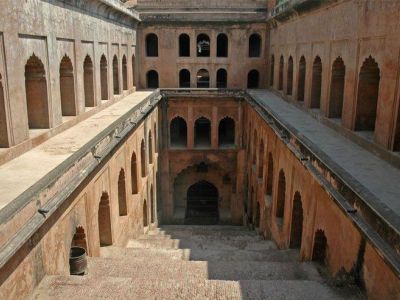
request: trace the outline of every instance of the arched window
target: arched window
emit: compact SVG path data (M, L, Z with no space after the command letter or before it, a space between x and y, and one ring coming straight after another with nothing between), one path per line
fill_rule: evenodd
M256 70L252 70L248 73L247 84L247 88L251 89L258 88L259 88L259 72Z
M205 69L200 69L197 74L197 88L208 88L210 87L209 78L209 72Z
M103 192L100 200L98 214L98 221L99 237L100 247L112 245L112 240L111 221L111 217L109 196L107 192Z
M71 60L66 54L61 60L59 72L60 72L60 85L61 107L63 116L76 116L75 90L74 73L73 66Z
M279 77L278 88L279 90L283 90L283 80L284 64L284 60L283 56L280 57L279 68Z
M182 69L179 73L179 87L182 88L190 88L190 80L191 82L190 75L190 71L186 69Z
M118 184L118 196L119 212L119 216L126 216L127 214L127 210L126 191L125 176L125 172L123 168L122 167L119 173Z
M262 139L260 142L259 151L259 155L258 172L258 177L261 178L263 177L263 173L264 155L264 143Z
M153 162L153 147L152 136L151 131L149 131L148 138L148 152L149 164L152 164Z
M380 70L376 61L370 56L364 61L359 74L359 78L357 100L356 117L355 130L362 131L374 131L376 118L378 99L379 92L380 74Z
M285 202L286 184L285 175L283 170L280 170L279 175L278 187L277 202L276 213L276 217L279 218L283 219L284 215L285 206Z
M154 89L159 87L159 77L157 72L153 70L149 70L151 71L148 71L146 76L147 82L147 88L154 88Z
M231 147L235 145L235 122L232 118L228 117L224 117L219 123L218 132L219 143L219 147Z
M158 151L158 136L157 125L158 124L154 123L154 152L157 153Z
M147 203L146 198L143 203L143 226L146 227L148 226L148 214Z
M210 39L208 35L204 34L199 34L197 37L197 56L200 57L209 57L210 55Z
M274 55L271 56L270 67L270 86L272 87L274 83L274 66L275 64Z
M314 241L313 251L312 256L312 260L324 264L325 262L326 255L327 239L325 235L324 231L319 229L315 232Z
M170 143L172 147L187 147L187 126L186 122L183 118L179 117L176 117L171 121L170 126Z
M47 83L45 71L44 66L42 62L38 57L33 54L28 60L25 66L25 80L26 96L28 116L28 123L30 129L44 128L50 128L49 119L48 99L47 88Z
M302 56L299 63L298 80L298 86L297 97L297 101L304 101L305 84L306 68L306 61L304 56Z
M291 55L288 60L287 78L287 93L288 95L292 95L293 85L293 59Z
M158 38L156 34L152 33L151 33L146 36L146 55L149 57L157 57L158 55Z
M5 106L5 102L2 78L1 73L0 75L0 147L8 147L9 145L7 130L7 126Z
M332 66L331 82L330 89L329 112L329 118L341 118L342 114L344 94L345 78L345 66L343 61L341 57L337 57Z
M217 88L227 88L227 72L226 70L221 68L217 72Z
M135 68L135 55L132 55L132 82L133 86L136 86Z
M322 62L319 56L317 56L313 62L312 77L311 99L311 108L318 108L319 110L321 103L321 94L322 74Z
M85 58L83 65L84 75L84 85L85 105L87 107L94 107L95 105L94 84L94 75L93 64L90 56L88 54Z
M261 39L260 35L256 34L252 34L249 39L249 57L260 57L261 53Z
M118 68L119 70L118 63L118 59L116 55L114 55L113 60L113 87L114 95L116 95L120 93L119 88L119 74Z
M150 190L150 223L154 223L155 220L154 215L155 205L154 200L153 185L151 185Z
M122 64L122 69L123 85L123 90L127 90L128 88L128 81L127 74L128 76L127 64L127 60L125 55L123 55Z
M301 196L299 192L296 192L294 196L293 202L292 215L291 225L290 244L290 248L301 248L302 239L303 223L303 210L302 205Z
M227 35L222 33L217 36L217 57L228 57L228 37L226 36Z
M195 121L195 146L198 147L210 147L211 143L211 124L210 120L204 117L201 117Z
M131 158L131 184L132 194L137 194L138 192L138 178L137 171L138 173L137 166L137 159L136 154L137 153L133 152Z
M182 57L190 57L190 39L189 35L185 34L181 34L179 37L179 56Z
M267 172L266 185L266 193L268 196L272 196L273 186L274 167L272 153L269 153L268 158Z
M100 71L101 91L101 99L104 100L108 100L108 66L106 57L103 54L100 61Z
M142 139L141 144L141 176L144 177L146 176L146 161L145 144L144 139Z

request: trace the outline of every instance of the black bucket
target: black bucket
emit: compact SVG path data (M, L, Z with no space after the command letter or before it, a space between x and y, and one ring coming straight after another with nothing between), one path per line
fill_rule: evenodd
M86 251L85 249L81 247L73 246L70 250L70 256L69 260L70 268L70 274L73 275L83 275L86 273L87 269L87 262Z

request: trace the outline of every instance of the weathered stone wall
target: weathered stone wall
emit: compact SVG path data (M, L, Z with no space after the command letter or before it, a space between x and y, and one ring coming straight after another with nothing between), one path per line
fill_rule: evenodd
M71 127L78 118L83 119L94 107L98 107L108 102L103 100L114 100L134 89L134 79L133 61L135 54L136 36L134 26L136 20L131 16L125 16L119 12L118 18L113 18L113 10L103 3L92 1L86 1L77 8L60 1L48 1L32 0L20 2L8 0L1 2L0 45L0 63L1 93L0 105L5 106L0 108L1 120L6 120L0 128L1 142L0 147L9 147L41 135L41 141L46 138L43 134L47 129L59 127L63 124L65 130L67 122ZM28 125L28 114L27 99L25 87L25 67L29 58L34 56L39 60L44 69L43 79L46 83L45 91L48 95L37 102L36 107L44 106L46 126L39 130ZM60 63L63 57L67 57L72 65L72 70L67 76L72 79L69 83L67 93L73 100L74 112L63 116L61 103L60 70ZM91 66L94 103L91 107L85 105L84 70L84 61L88 56L92 62ZM108 66L106 77L108 88L108 93L106 97L101 97L100 59L103 54L106 58ZM118 74L118 93L113 93L113 56L117 56ZM28 150L32 145L25 143L24 151ZM124 70L123 57L126 61L126 73ZM36 95L41 92L36 90ZM104 15L105 10L109 12ZM124 80L127 84L123 85Z
M330 94L335 87L331 84L333 63L337 58L341 58L345 67L345 76L344 93L341 120L334 120L331 125L340 124L348 130L357 130L357 109L358 103L364 103L369 87L362 88L363 95L358 97L358 87L360 83L360 78L359 74L363 64L369 57L373 59L379 69L379 86L376 116L375 127L373 138L375 142L385 149L399 151L399 104L400 100L399 87L399 74L400 24L397 12L400 8L400 3L396 1L376 0L360 1L342 0L321 8L307 11L301 11L298 15L294 14L285 19L278 17L274 20L270 20L270 48L268 72L269 84L273 81L273 88L278 90L290 100L294 102L298 101L299 65L300 59L304 55L306 68L305 75L304 104L300 104L308 110L312 105L313 63L318 56L321 60L322 67L320 111L316 115L328 118L332 112L330 108ZM291 56L293 60L292 93L288 96L288 61ZM375 110L375 105L366 103L360 105L359 110ZM271 62L274 55L274 74L270 74L272 69ZM372 134L361 136L372 140ZM280 63L281 56L283 60L281 72ZM281 81L279 73L283 73Z

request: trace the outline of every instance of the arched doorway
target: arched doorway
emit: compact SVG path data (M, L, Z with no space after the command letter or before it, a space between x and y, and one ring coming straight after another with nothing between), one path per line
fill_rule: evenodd
M182 118L180 117L176 117L171 121L170 126L170 143L171 147L186 147L187 145L187 126L186 121Z
M204 34L199 34L197 37L197 56L200 57L209 57L210 55L210 39L208 35Z
M148 213L147 204L146 200L144 200L143 205L143 226L146 227L148 226Z
M151 70L147 73L146 77L147 81L147 88L155 88L155 89L159 87L159 78L158 74L155 70Z
M299 192L296 192L294 196L292 212L291 228L290 241L290 248L301 248L302 237L303 225L303 210L302 205L301 196Z
M204 117L201 117L195 121L195 129L194 136L195 142L194 140L195 147L197 147L206 148L211 146L211 124L210 120Z
M305 90L305 86L306 66L306 61L304 56L302 56L299 63L298 80L297 97L297 101L301 101L300 102L304 101Z
M119 65L118 59L116 55L114 55L113 62L113 87L114 95L120 94L119 87L119 68L118 63Z
M62 116L75 116L76 114L75 91L74 72L72 63L69 57L66 54L61 60L59 72L60 72L60 88L61 104Z
M85 58L83 65L84 75L84 85L85 105L87 107L93 107L95 106L94 85L94 73L93 64L90 56L88 54Z
M203 180L196 183L190 186L187 191L187 201L185 219L185 224L217 224L219 219L218 206L218 190L212 183Z
M187 34L184 33L179 36L179 56L182 57L190 57L190 38L188 34Z
M259 72L256 70L252 70L248 73L247 82L247 88L252 89L259 88Z
M217 81L217 88L227 88L227 72L226 70L221 68L217 72L217 77L216 75Z
M288 60L287 78L287 95L292 95L293 85L293 59L291 55Z
M107 246L112 245L112 241L111 220L111 214L110 210L109 197L108 193L104 192L103 192L100 200L98 214L98 220L99 238L100 246Z
M191 80L190 75L190 71L186 69L181 69L179 73L179 87L182 88L190 88L190 82Z
M157 57L158 55L158 38L156 34L152 33L151 33L146 36L146 55L149 57Z
M283 81L284 65L284 60L283 56L280 57L279 68L279 75L278 88L279 90L283 90Z
M224 147L231 147L235 145L235 122L232 118L228 117L225 117L220 121L218 129L218 137L219 147L223 148Z
M226 36L227 35L222 33L217 36L217 57L228 57L228 37Z
M119 212L119 216L126 216L127 214L127 208L126 189L125 176L125 172L123 168L121 168L118 179L118 194Z
M127 74L128 76L127 60L125 55L123 55L122 64L122 69L123 85L123 90L127 90L128 88L128 81Z
M321 59L318 55L313 62L312 77L311 98L311 108L314 108L319 109L321 105L321 95L322 75L322 63Z
M260 57L261 53L261 39L260 35L256 34L252 34L249 39L249 57Z
M315 261L319 262L323 264L325 263L326 251L327 243L327 239L323 230L317 230L315 233L314 240L314 244L312 256L312 260Z
M101 93L101 99L103 100L107 100L108 98L108 69L107 60L105 56L103 54L100 61L100 73Z
M274 55L271 56L270 67L270 86L272 87L274 83L274 63L275 65L274 59Z
M151 185L150 192L150 222L153 223L155 222L155 218L154 213L155 209L154 196L153 185Z
M344 94L345 78L345 67L344 62L341 57L337 57L332 66L331 83L330 88L329 111L329 118L341 118L342 114Z
M210 86L209 72L205 69L200 69L197 74L197 88L209 88Z

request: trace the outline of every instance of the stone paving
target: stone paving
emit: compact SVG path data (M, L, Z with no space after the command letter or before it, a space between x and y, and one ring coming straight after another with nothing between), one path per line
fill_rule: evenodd
M324 125L310 115L291 104L283 100L278 96L267 90L252 90L248 93L273 115L285 123L296 129L299 136L303 136L339 166L342 170L353 178L352 182L347 182L353 185L358 192L365 193L370 193L376 197L377 201L370 199L368 204L375 209L387 219L391 216L391 221L397 224L400 214L400 169L392 166L391 165L332 129Z
M235 226L183 226L164 226L160 229L153 229L145 235L129 242L126 249L113 246L101 248L101 257L88 258L88 274L84 276L46 276L35 292L31 299L207 299L358 299L363 298L358 289L347 287L341 288L333 287L313 262L299 262L297 250L278 250L273 242L264 240L253 232L243 227Z

